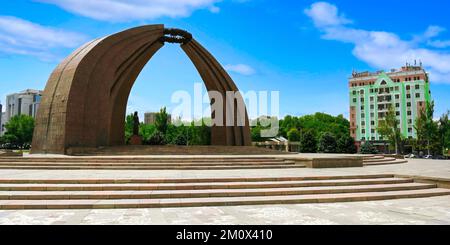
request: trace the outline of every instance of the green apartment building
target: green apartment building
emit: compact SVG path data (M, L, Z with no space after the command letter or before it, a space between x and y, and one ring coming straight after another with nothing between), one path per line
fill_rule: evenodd
M422 66L412 66L408 64L399 70L394 69L389 72L381 71L373 73L369 72L353 73L349 80L350 114L350 130L351 135L357 142L366 141L385 141L377 132L378 123L386 114L390 106L394 107L399 120L402 134L406 138L416 138L416 133L414 127L416 119L420 111L426 109L426 102L431 101L431 95L428 75Z

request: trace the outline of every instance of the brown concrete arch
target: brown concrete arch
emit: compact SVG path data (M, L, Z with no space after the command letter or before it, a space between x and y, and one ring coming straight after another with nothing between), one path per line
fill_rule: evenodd
M47 83L36 119L36 123L32 145L32 153L55 153L64 154L69 147L90 147L124 145L124 120L126 112L126 106L130 92L134 83L144 66L163 45L165 41L182 43L181 47L192 61L202 78L208 91L219 91L224 99L223 119L234 115L235 120L244 120L245 126L234 125L234 126L212 126L212 145L221 145L238 146L251 144L250 130L246 110L239 109L237 103L243 103L242 97L232 101L225 101L227 91L238 92L237 87L231 78L215 58L194 39L179 39L164 36L167 31L163 25L148 25L127 30L102 38L94 40L82 46L60 63L52 73ZM234 110L227 111L225 106L228 102Z

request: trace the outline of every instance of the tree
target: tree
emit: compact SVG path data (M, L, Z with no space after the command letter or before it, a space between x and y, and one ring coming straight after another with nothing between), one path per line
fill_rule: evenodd
M289 141L296 142L300 141L300 136L301 136L299 131L295 128L293 128L288 131L287 136Z
M365 143L361 145L360 152L362 154L377 154L378 152L376 148L368 141L366 142Z
M163 134L165 134L167 131L169 123L169 115L167 114L166 107L163 107L160 111L160 112L156 114L155 121L155 125L157 130Z
M27 148L31 145L33 134L35 123L34 118L30 116L26 115L19 115L12 117L9 121L5 126L7 131L3 137L3 141L12 145L16 147L23 148Z
M326 153L336 153L337 151L337 144L335 136L331 133L327 132L323 134L322 134L319 140L319 144L318 148L319 152Z
M414 126L417 132L419 143L420 144L421 142L425 142L428 155L432 154L431 153L433 140L436 137L437 133L437 123L433 121L434 107L434 101L430 102L432 103L427 102L425 110L421 110L418 117L416 121L416 125Z
M164 145L166 144L164 134L161 132L157 130L155 130L153 134L149 137L149 139L144 142L145 144L152 145Z
M157 130L156 129L156 126L151 124L140 124L139 127L139 133L142 137L144 144L147 140L148 142L150 138Z
M127 115L125 121L125 142L128 143L130 139L133 134L133 124L134 126L133 119L133 114L129 114L131 115Z
M305 153L313 153L317 152L317 142L315 136L312 132L307 130L308 131L304 131L301 135L299 149L300 147L300 152Z
M345 136L340 137L337 142L337 152L340 153L344 153L353 154L357 152L357 147L356 149L355 141L352 137L348 135L343 135Z
M395 152L396 154L400 154L400 143L402 139L402 137L399 125L400 121L397 119L395 110L393 106L389 106L388 112L387 113L383 120L380 121L377 130L380 135L384 138L387 138L395 148Z
M448 112L442 115L439 121L438 131L439 137L439 142L441 147L442 153L442 155L444 155L448 152L445 151L450 148L450 122L449 117L450 111L448 111Z

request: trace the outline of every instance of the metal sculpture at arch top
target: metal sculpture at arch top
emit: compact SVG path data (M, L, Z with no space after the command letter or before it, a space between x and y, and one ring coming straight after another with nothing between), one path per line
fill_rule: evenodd
M211 145L240 146L251 145L250 127L246 110L236 104L244 104L242 96L238 96L227 102L226 93L239 91L231 78L215 58L186 31L177 29L165 29L163 25L148 25L134 28L91 41L76 50L58 65L51 75L47 83L37 115L32 145L32 153L48 153L65 154L70 147L92 147L124 145L124 121L127 103L133 84L144 67L152 57L166 42L173 43L178 43L193 63L203 80L208 91L218 91L225 101L221 115L225 121L231 116L235 122L241 120L245 123L230 125L212 125L211 132ZM212 118L216 117L216 112L212 113ZM225 106L231 104L231 110Z

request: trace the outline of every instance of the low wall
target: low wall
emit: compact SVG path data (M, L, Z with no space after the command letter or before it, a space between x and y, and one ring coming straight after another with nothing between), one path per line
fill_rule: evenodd
M307 165L306 166L310 168L339 168L358 167L363 167L363 162L362 158L315 158L305 164Z

